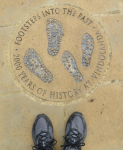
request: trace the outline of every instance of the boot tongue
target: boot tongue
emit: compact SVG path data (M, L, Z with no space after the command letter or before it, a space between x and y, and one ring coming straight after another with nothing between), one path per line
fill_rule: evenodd
M73 129L74 130L70 131L69 136L69 141L71 144L75 144L78 140L78 138L79 136L77 131L73 128Z
M38 138L37 143L38 144L42 145L42 147L46 147L48 142L52 141L51 140L50 135L44 132L45 133L41 133Z

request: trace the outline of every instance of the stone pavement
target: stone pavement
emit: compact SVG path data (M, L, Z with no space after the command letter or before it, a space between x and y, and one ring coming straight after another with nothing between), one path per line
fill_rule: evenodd
M86 150L123 150L123 91L123 54L122 50L123 44L122 40L123 34L123 0L93 0L89 1L85 0L39 0L23 0L15 1L17 0L3 1L1 0L0 9L0 49L1 53L0 58L0 66L1 72L0 76L1 80L0 89L0 129L0 149L7 150L11 150L15 149L20 150L30 150L33 144L32 135L32 126L36 116L42 113L46 114L52 121L54 129L54 138L58 141L54 149L61 150L60 145L63 145L64 141L63 137L65 133L65 127L67 120L72 113L76 111L82 112L85 118L87 125L87 136L85 142L85 146L81 149ZM90 39L89 44L85 44L85 38ZM36 66L30 61L34 59L36 62ZM105 44L105 50L99 45L102 45ZM50 8L54 8L54 12L49 11ZM99 49L103 49L104 51L100 53ZM69 66L65 67L65 62ZM87 45L86 50L83 47ZM51 22L47 20L51 18ZM30 48L34 48L30 52ZM80 20L84 21L81 24ZM56 33L52 35L55 30Z

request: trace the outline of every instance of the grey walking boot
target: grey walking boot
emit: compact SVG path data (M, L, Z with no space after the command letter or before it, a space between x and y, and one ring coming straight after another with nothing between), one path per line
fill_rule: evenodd
M33 125L32 132L32 136L35 146L32 146L32 149L35 150L54 150L53 146L58 142L55 139L54 141L53 132L53 126L49 118L44 114L41 114L37 116ZM55 144L52 143L56 142L55 143Z
M63 150L81 150L81 147L85 145L84 141L85 141L86 136L87 132L87 128L85 120L83 115L79 112L74 112L69 118L66 125L66 129L65 138L64 136L65 141L64 145L60 146L63 147Z

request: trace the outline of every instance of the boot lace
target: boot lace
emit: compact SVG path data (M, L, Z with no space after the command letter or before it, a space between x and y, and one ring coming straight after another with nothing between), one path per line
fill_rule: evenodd
M34 146L32 146L32 150L53 150L53 146L58 142L53 138L53 139L48 141L47 139L51 136L49 134L47 131L43 131L37 135L38 142L39 143Z
M66 139L65 140L65 144L60 146L63 147L64 150L68 147L71 148L75 148L81 150L81 147L86 145L85 144L85 143L82 142L83 139L82 136L77 129L71 129L69 132L69 134L62 138Z

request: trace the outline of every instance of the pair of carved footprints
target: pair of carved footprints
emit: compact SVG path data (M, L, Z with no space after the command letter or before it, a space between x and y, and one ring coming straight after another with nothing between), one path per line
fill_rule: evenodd
M24 58L24 63L27 68L28 69L43 81L43 82L48 83L52 82L53 78L53 76L51 72L46 68L40 56L36 53L34 49L30 48L26 51ZM46 28L48 39L48 54L53 57L54 57L58 54L60 47L61 42L62 40L63 32L63 28L60 22L54 19L48 19L47 22L47 30ZM62 56L62 63L63 65L66 69L73 77L77 82L81 82L83 79L83 77L79 70L78 70L76 62L72 54L67 51L65 51ZM86 67L88 67L90 64L91 58L93 51L94 45L94 41L92 37L88 34L87 33L82 37L82 41L81 45L83 54L82 59L82 65Z

